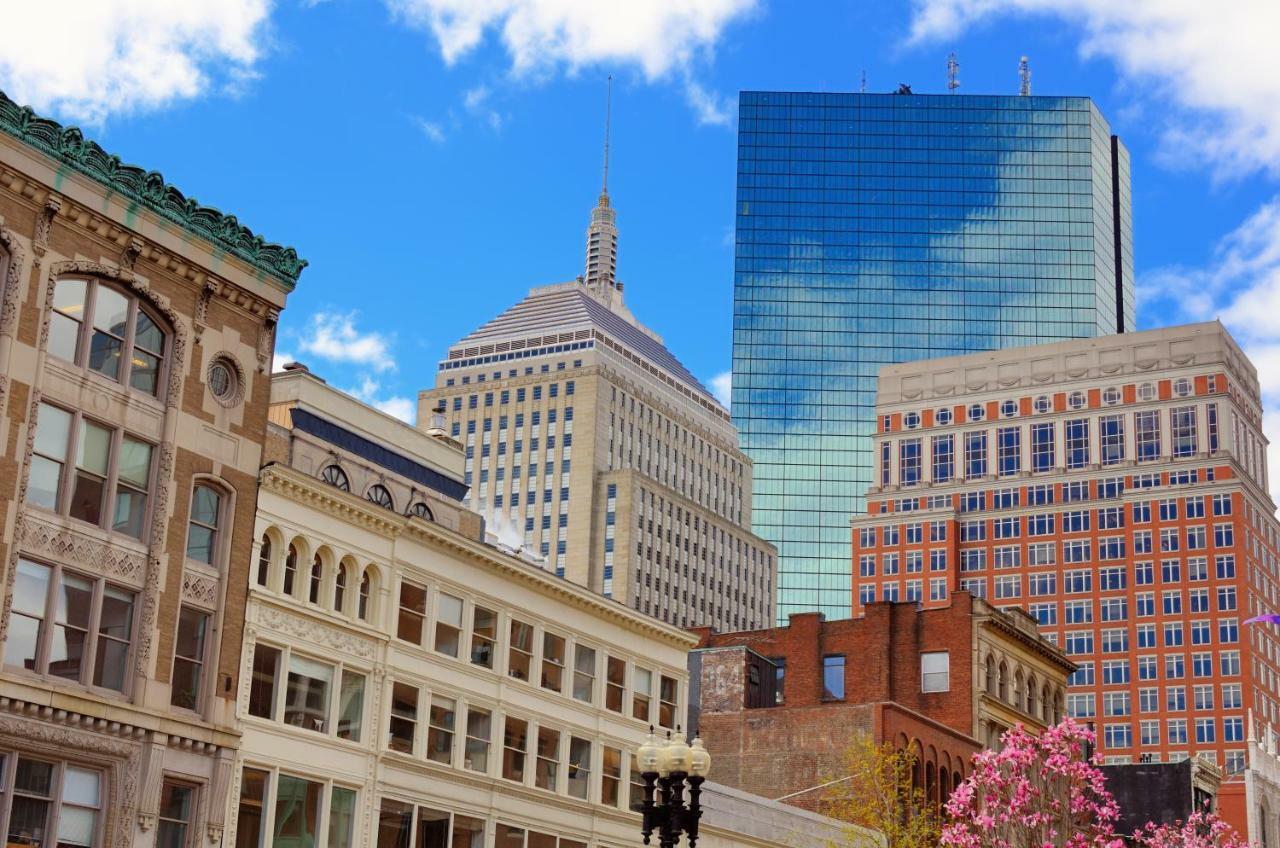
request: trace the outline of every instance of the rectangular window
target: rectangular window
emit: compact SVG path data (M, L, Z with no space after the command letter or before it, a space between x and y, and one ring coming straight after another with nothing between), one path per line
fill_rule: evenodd
M417 686L397 681L393 683L388 738L388 746L390 750L410 754L414 751L418 713L419 691Z
M1135 434L1137 458L1139 462L1153 461L1160 458L1160 442L1159 411L1155 410L1139 412L1135 414Z
M459 657L463 617L463 600L440 591L437 595L435 634L435 651L451 657Z
M1021 469L1021 442L1020 438L1021 430L1018 426L997 429L997 450L998 472L1000 476L1009 476L1019 473Z
M195 788L185 784L164 780L162 784L156 835L156 845L160 848L188 848L191 844L190 833L192 829L195 804ZM93 845L91 831L87 833L82 831L79 835L85 840L68 840L67 845ZM60 820L59 835L59 843L67 836ZM82 822L71 822L72 828Z
M456 701L436 695L432 699L428 718L427 759L446 765L451 765L453 758L453 747L456 713Z
M320 733L329 733L330 703L334 680L334 666L291 653L288 657L283 722L294 726Z
M117 691L125 691L131 646L135 599L134 593L99 579L78 576L59 567L51 567L19 557L13 591L9 632L5 647L6 665Z
M1197 451L1197 429L1196 408L1192 406L1183 406L1170 409L1172 449L1173 457L1187 457L1194 456Z
M1054 425L1050 423L1033 424L1031 428L1032 454L1032 471L1037 472L1051 471L1055 463L1055 440Z
M532 625L513 618L510 624L510 636L508 656L508 676L520 680L530 680L533 657L533 649L534 629Z
M915 485L921 481L921 441L918 437L913 439L903 439L899 444L899 472L901 485Z
M921 654L922 684L922 692L949 692L949 652L928 652Z
M571 736L569 748L568 781L568 791L571 796L584 800L588 797L592 751L592 741Z
M57 762L46 762L19 756L16 761L12 785L4 785L2 789L13 792L11 801L0 794L0 802L10 801L9 820L6 844L12 846L56 846L70 848L101 845L98 840L102 816L102 780L99 772ZM179 811L171 808L161 812L174 814Z
M538 734L534 782L534 786L553 792L557 790L560 759L561 735L559 731L541 724L538 729Z
M199 710L200 698L206 652L205 642L208 620L208 615L192 608L184 606L180 609L171 682L171 705L186 709Z
M421 644L426 614L426 603L427 591L425 587L403 580L400 585L399 602L399 610L397 622L397 638L415 644Z
M544 631L540 684L543 688L558 692L563 692L563 681L565 666L565 638Z
M675 728L677 719L678 681L674 678L664 675L660 675L659 688L659 726L670 729Z
M492 716L489 711L472 706L468 708L465 745L463 759L464 768L482 773L487 773L492 726Z
M623 713L626 662L622 659L606 655L606 692L605 705L606 709L620 714Z
M951 434L932 438L932 479L934 483L948 482L954 478L955 461L954 438Z
M617 807L619 802L622 776L622 753L620 749L602 745L602 769L600 793L600 803L610 807Z
M987 431L967 432L964 436L965 448L965 458L966 478L973 479L987 475Z
M495 642L497 635L497 615L494 611L478 606L473 607L471 644L470 652L472 664L487 668L493 668L495 648Z
M823 657L823 698L829 700L843 700L845 696L845 655L828 655Z
M525 764L528 746L528 722L508 715L505 720L502 777L520 783L524 783Z
M650 721L652 693L652 672L647 669L636 666L633 670L633 699L632 714L635 719L645 722Z
M1066 468L1071 469L1083 469L1089 464L1089 419L1072 419L1065 422L1065 430Z
M575 648L573 691L573 698L588 703L593 702L596 670L596 651L592 648L578 644Z

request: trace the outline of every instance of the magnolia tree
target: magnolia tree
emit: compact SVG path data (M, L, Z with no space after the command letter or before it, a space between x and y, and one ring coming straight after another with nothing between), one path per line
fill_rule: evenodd
M1248 848L1248 843L1240 839L1232 828L1211 812L1196 812L1185 822L1176 822L1171 825L1157 825L1149 823L1134 835L1134 841L1148 848Z
M1001 751L984 751L974 756L971 775L954 791L945 808L950 820L942 829L941 845L959 848L1120 848L1125 842L1113 831L1119 808L1106 788L1104 775L1084 753L1092 749L1095 741L1092 731L1069 719L1035 737L1019 726L1003 734ZM1148 825L1133 835L1132 842L1143 848L1249 848L1213 813L1201 812L1173 825Z
M1001 751L984 751L974 756L971 775L954 791L945 808L952 821L943 827L941 844L958 848L1121 848L1123 841L1113 832L1119 809L1105 786L1105 776L1084 756L1084 747L1093 745L1094 737L1090 730L1069 719L1035 737L1019 726L1003 734Z

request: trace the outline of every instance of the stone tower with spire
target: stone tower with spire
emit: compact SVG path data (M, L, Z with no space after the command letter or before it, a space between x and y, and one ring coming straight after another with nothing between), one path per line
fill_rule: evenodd
M596 207L592 210L590 223L587 233L586 260L584 282L591 291L607 301L613 291L622 291L622 286L616 277L618 232L616 224L616 211L611 207L607 187L609 160L609 136L611 117L611 79L610 75L607 101L602 190Z

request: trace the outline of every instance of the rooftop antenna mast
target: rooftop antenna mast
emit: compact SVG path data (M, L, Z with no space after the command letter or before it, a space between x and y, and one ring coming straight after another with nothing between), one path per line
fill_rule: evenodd
M607 195L607 185L609 162L609 149L611 114L611 101L612 77L610 73L607 79L607 92L606 123L604 141L604 160L602 190L602 194Z
M867 80L866 73L865 69L862 69L861 76L861 84L860 93L866 93L867 87Z
M954 93L957 88L961 85L958 76L960 66L957 59L956 52L949 53L947 65L947 74L948 78L947 87L950 93Z
M1020 96L1029 96L1031 93L1031 73L1029 66L1028 57L1024 55L1021 57L1019 65L1020 91Z

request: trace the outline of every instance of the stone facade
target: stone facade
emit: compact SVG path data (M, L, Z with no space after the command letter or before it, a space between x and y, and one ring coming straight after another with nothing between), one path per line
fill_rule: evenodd
M930 800L941 801L968 772L971 754L984 747L996 729L1018 721L1035 731L1058 718L1067 676L1074 667L1057 648L1043 641L1025 615L1004 613L964 593L956 593L950 606L923 611L906 604L878 603L868 605L862 618L827 622L820 613L792 613L788 627L722 634L699 628L701 643L694 656L696 711L691 717L709 748L718 752L718 779L745 790L778 797L799 793L789 802L810 806L820 797L804 792L828 779L839 769L846 748L857 735L866 735L916 754L919 785ZM999 657L1011 676L1042 681L1049 695L1030 704L986 695L984 681L990 657Z
M276 321L303 265L292 250L266 243L223 214L185 198L158 175L118 162L78 132L34 116L0 95L0 527L0 554L5 584L0 687L0 826L10 843L75 838L77 844L144 848L181 833L189 846L222 844L227 789L238 741L234 712L258 469L262 450ZM21 818L10 808L15 781L32 792Z
M227 812L238 848L323 844L330 848L412 845L440 848L448 844L500 848L619 848L639 843L631 754L652 724L674 730L687 708L686 657L695 637L547 572L537 564L487 542L482 519L461 506L464 455L461 446L443 434L427 435L353 400L300 369L275 377L271 415L274 464L263 468L237 712L244 732ZM826 846L845 832L834 822L708 783L701 846Z

